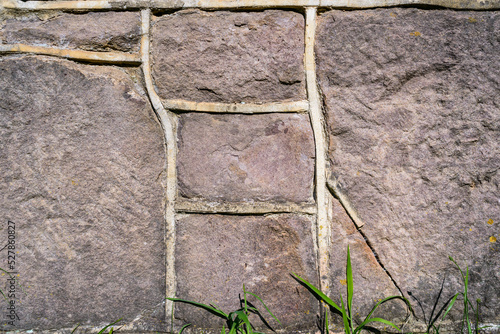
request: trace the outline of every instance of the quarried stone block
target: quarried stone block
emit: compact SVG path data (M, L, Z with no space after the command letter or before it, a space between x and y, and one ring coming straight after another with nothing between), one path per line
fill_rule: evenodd
M240 202L258 201L291 202L312 202L314 170L314 140L308 116L292 114L236 115L219 115L199 113L186 113L180 115L178 134L179 141L178 164L179 192L183 198L197 198L217 201Z
M123 317L121 324L128 324L139 331L164 329L165 267L163 188L165 158L162 132L147 98L124 72L116 68L88 66L46 57L23 57L0 58L0 244L7 245L12 239L14 247L4 247L0 253L0 267L15 274L16 284L11 284L9 275L1 275L0 288L5 292L15 291L4 302L15 305L15 318L9 323L2 317L1 330L73 328L79 323L83 326L101 326ZM3 316L7 307L2 304Z
M500 66L499 14L494 12L436 11L405 8L392 8L350 12L332 11L322 14L319 20L316 48L319 81L324 97L330 144L331 173L365 225L361 228L386 268L405 295L410 291L419 298L426 310L431 310L442 281L446 276L444 296L449 296L463 289L459 273L447 256L452 256L464 268L470 266L470 300L481 299L483 320L498 323L500 314L499 284L500 248L498 242L500 211L499 185L500 181ZM461 310L457 307L449 318L460 321Z
M310 217L290 214L263 216L199 215L187 215L178 218L176 226L177 237L175 255L175 265L177 276L177 297L204 303L214 303L227 313L240 308L239 296L243 297L242 289L244 283L247 290L258 295L282 323L281 329L310 329L314 324L318 304L308 291L297 283L289 274L294 272L317 284L316 264L311 226L314 222ZM200 327L214 327L222 325L215 316L189 305L179 304L176 310L176 318ZM279 325L270 317L260 303L252 297L251 300L262 312L271 325L277 329ZM256 324L262 325L257 319L253 319Z
M165 99L181 99L208 102L267 102L305 99L305 78L303 64L304 42L304 19L301 14L290 11L267 10L262 12L230 12L226 11L208 12L197 10L184 10L174 14L157 17L152 28L152 43L153 73L160 96Z

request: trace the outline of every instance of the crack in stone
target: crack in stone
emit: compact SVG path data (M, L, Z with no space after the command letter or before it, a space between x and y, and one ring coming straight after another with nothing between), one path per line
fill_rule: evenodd
M359 221L355 221L358 219L356 214L349 202L348 203L347 198L338 187L331 177L327 181L327 187L332 195L339 201L345 210L347 215L348 215L356 229L361 235L374 256L377 262L382 269L387 275L390 279L393 284L399 291L400 295L404 297L402 290L397 283L391 274L386 268L375 250L371 242L361 228L364 225L359 225ZM413 315L413 309L412 312Z

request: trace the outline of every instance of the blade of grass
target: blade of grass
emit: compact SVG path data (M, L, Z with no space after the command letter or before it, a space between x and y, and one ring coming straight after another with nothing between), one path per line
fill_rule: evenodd
M348 245L347 252L347 262L346 269L347 291L347 297L348 317L350 321L350 327L353 328L352 310L353 290L353 279L351 262L349 246Z
M246 327L246 333L251 334L253 334L253 329L251 324L247 316L243 310L239 310L234 313L238 316L236 317L241 320Z
M103 328L97 333L99 334L103 334L107 328L108 328L122 320L122 318L119 319L109 324Z
M166 298L169 300L176 302L186 303L192 305L193 305L206 310L211 313L221 318L226 320L228 319L228 315L222 311L211 306L204 304L192 301L176 298Z
M74 334L77 329L81 324L79 322L76 327L72 330L71 334Z
M281 325L281 323L277 317L273 314L260 297L253 293L247 291L247 293L255 297L264 307L269 314Z
M191 326L191 324L187 324L183 326L180 330L178 334L182 334L182 333L187 327Z
M390 326L394 328L398 331L400 331L400 330L396 325L389 321L381 318L375 317L376 318L371 318L367 320L357 327L353 334L355 334L362 330L365 325L371 322L378 322L383 323Z
M314 295L318 298L322 300L330 306L337 310L338 312L342 313L342 309L336 304L328 297L322 292L313 285L306 280L294 273L292 273L292 277L293 277L303 285Z
M391 296L383 299L376 303L367 316L363 322L364 322L369 319L376 309L382 304L388 301L395 299L400 299L404 301L407 305L408 306L410 311L411 311L411 305L409 301L404 297L400 296Z
M348 317L347 318L347 313L345 308L342 295L341 296L341 309L344 326L344 330L346 334L351 334L351 329Z
M325 310L325 334L329 334L329 330L328 315L328 310Z

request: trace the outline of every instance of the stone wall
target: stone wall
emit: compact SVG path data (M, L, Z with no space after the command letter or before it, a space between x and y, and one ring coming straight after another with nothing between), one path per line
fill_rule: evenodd
M94 332L120 317L121 333L176 332L184 323L193 323L192 332L210 332L222 325L213 316L186 305L174 305L164 298L175 297L216 304L228 312L237 308L242 286L260 296L283 323L269 322L283 333L317 333L318 302L289 275L292 271L308 279L338 302L340 292L345 296L346 249L350 246L354 272L356 318L367 314L375 302L389 295L417 296L428 316L444 279L443 300L462 288L459 272L447 256L470 268L470 299L481 298L481 323L490 325L488 333L499 333L500 315L500 171L500 1L463 0L386 1L226 0L128 0L32 1L0 0L0 239L5 246L0 252L0 288L5 294L1 313L0 331L68 333L79 323L78 332ZM402 303L387 304L378 315L405 325L404 332L422 331L424 315L413 299L414 310L408 319ZM456 304L443 327L451 332L459 332L462 311ZM340 332L342 319L334 315L331 328Z

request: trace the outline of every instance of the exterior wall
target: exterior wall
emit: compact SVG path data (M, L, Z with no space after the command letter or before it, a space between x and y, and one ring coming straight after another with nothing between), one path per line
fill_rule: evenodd
M313 282L336 301L345 291L346 249L350 246L355 282L354 313L364 317L376 301L390 295L417 296L428 317L444 278L443 300L462 289L459 273L447 256L470 268L470 299L481 299L482 323L491 325L487 332L496 333L500 327L500 260L498 243L500 216L500 1L225 1L0 1L0 237L8 247L0 251L1 289L7 293L0 331L70 332L80 322L79 332L91 332L121 317L122 333L175 332L185 323L193 323L192 332L220 332L220 323L210 315L185 305L174 305L164 297L176 297L216 304L228 312L237 308L242 286L260 296L283 323L270 323L283 333L316 332L319 303L289 275L292 271ZM424 314L418 306L408 319L402 303L386 304L378 315L405 325L404 332L422 331ZM443 326L451 332L459 332L462 311L456 306ZM340 331L342 319L334 315L330 328Z

